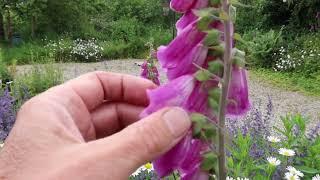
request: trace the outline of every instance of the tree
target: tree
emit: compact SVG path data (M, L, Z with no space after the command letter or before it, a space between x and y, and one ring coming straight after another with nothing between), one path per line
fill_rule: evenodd
M31 37L34 38L36 34L37 26L37 20L40 15L46 10L47 6L47 0L16 0L16 10L20 12L20 14L25 15L26 15L27 19L31 20L30 21L31 27Z
M0 41L4 41L5 39L4 22L3 21L3 13L4 12L0 11Z

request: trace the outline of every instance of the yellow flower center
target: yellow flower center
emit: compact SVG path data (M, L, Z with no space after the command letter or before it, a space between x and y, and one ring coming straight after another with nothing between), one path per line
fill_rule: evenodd
M152 164L150 163L148 163L144 165L145 168L149 170L152 169Z

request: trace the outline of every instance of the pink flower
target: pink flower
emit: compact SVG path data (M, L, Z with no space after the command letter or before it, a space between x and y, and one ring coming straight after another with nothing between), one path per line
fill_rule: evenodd
M247 74L246 70L242 68L237 67L233 67L232 74L232 76L230 84L228 96L229 102L227 106L227 114L230 116L240 116L244 114L248 111L250 107L248 91Z
M182 75L187 74L194 73L196 70L193 63L197 64L202 66L206 58L207 54L208 48L203 46L202 43L203 40L206 35L205 33L199 31L197 28L196 21L187 27L167 46L163 46L159 47L157 54L158 59L161 65L167 72L169 80L174 79Z
M197 20L198 18L192 11L188 11L177 21L176 25L177 33L178 37L179 35L182 31L185 28L189 25Z
M167 176L175 170L179 170L182 180L199 180L203 179L204 180L208 179L207 173L203 173L200 168L201 163L202 159L201 153L207 150L207 145L200 141L196 139L192 139L192 134L190 131L187 136L183 139L173 148L168 152L153 162L154 168L158 175L158 176L163 177Z
M184 13L189 10L194 9L202 8L208 6L208 0L171 0L170 5L171 9L172 9L178 12L183 13Z
M159 74L159 73L156 67L152 64L148 63L148 61L145 61L141 66L141 72L140 76L146 79L148 79L154 82L155 84L160 85Z
M148 97L150 102L148 107L144 109L144 110L141 115L141 117L145 117L165 107L170 106L181 106L181 107L185 104L186 98L188 98L192 92L194 88L195 84L195 79L190 75L186 75L178 78L156 89L151 90L147 90Z

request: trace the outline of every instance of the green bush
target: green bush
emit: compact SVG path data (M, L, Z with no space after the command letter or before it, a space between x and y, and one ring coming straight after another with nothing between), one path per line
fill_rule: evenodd
M250 67L251 66L256 67L271 68L274 63L274 59L273 59L272 55L275 51L281 42L282 40L282 29L278 32L273 30L269 30L271 31L265 33L257 30L253 31L251 31L243 35L243 39L248 43L238 45L240 48L246 50L247 54L247 61Z
M22 45L15 47L8 47L4 48L3 53L3 61L7 64L11 64L15 61L17 61L19 65L20 64L29 64L33 62L40 63L45 62L48 58L48 53L49 53L48 49L44 48L44 45L40 42L26 42L28 43L23 43Z
M278 51L273 54L273 59L275 59L274 70L279 71L295 72L306 77L315 79L319 75L320 69L320 33L308 33L295 38L295 40L287 40L281 45L283 45Z
M31 69L22 75L19 75L14 81L14 87L17 91L22 93L21 89L28 89L28 93L29 92L31 97L43 92L52 87L61 84L63 81L63 74L61 69L57 65L49 63L50 64L40 65L33 65Z
M9 81L13 80L12 79L12 77L8 70L7 66L3 61L2 54L2 50L0 46L0 79L2 82L3 83ZM1 87L1 83L0 85Z

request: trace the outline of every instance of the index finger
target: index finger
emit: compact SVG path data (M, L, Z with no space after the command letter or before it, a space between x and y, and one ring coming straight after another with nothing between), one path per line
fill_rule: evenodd
M145 106L148 104L148 100L146 92L146 89L151 89L157 86L150 81L142 78L124 74L113 73L107 72L98 71L83 75L75 79L71 80L62 86L70 86L75 92L82 100L87 107L89 111L94 109L101 104L106 101L124 102L135 105L140 106Z

